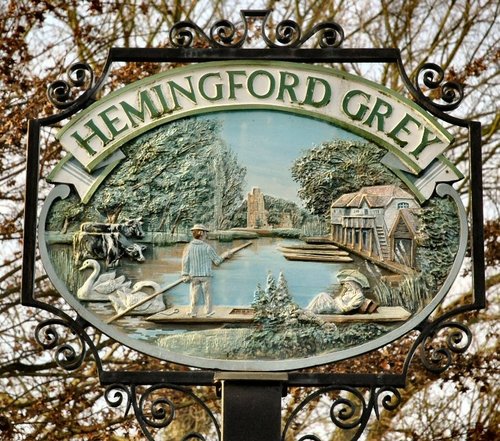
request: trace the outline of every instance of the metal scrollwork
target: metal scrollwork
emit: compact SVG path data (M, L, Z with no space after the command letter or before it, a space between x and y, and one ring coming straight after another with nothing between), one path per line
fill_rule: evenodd
M338 394L333 400L330 406L330 419L337 428L344 430L356 430L352 437L353 441L359 439L368 422L372 409L374 409L378 420L380 417L380 406L389 411L394 411L401 403L401 395L395 387L388 386L380 388L370 388L368 396L365 390L361 390L345 386L340 387L336 386L331 386L319 390L306 397L294 410L290 416L285 426L282 436L282 440L286 439L288 430L292 427L294 421L302 410L306 408L309 403L314 402L322 396L327 396L333 392ZM299 441L322 441L319 437L313 434L308 434L299 438Z
M269 47L278 47L282 46L293 47L299 45L300 41L301 34L301 30L299 26L295 21L291 20L286 20L282 21L276 26L275 33L275 38L281 44L276 44L271 40L266 32L266 24L269 14L264 22L263 29L263 36L264 40Z
M119 384L114 384L107 387L104 396L106 401L108 405L115 408L120 407L123 403L125 398L125 403L126 407L124 413L125 417L128 413L132 404L131 393L129 389L125 385Z
M193 440L206 441L206 439L202 434L195 432L193 433L191 433L183 437L181 441L188 441Z
M278 48L283 47L296 48L301 46L315 35L319 35L319 47L324 48L340 47L344 39L344 32L341 26L334 22L324 22L315 26L303 36L301 29L297 22L287 19L277 23L273 33L269 28L269 22L271 15L271 10L241 10L242 23L238 25L226 19L220 20L213 24L208 35L198 26L190 21L182 21L175 24L170 31L170 41L173 47L180 48L189 48L198 45L214 48L239 48L243 46L248 38L251 20L257 19L262 21L262 38L268 48Z
M66 73L69 80L57 80L50 84L47 91L47 95L50 102L58 109L66 109L78 101L78 98L72 99L72 92L73 88L80 88L84 87L87 89L84 92L88 91L94 84L94 74L92 68L86 63L76 63L69 67Z
M166 429L172 424L177 416L178 406L176 406L175 399L182 395L186 396L191 404L201 408L207 414L215 429L217 440L221 437L219 425L213 413L204 402L189 389L178 386L161 384L152 386L147 389L141 394L138 402L136 401L137 389L134 387L131 394L121 385L114 386L114 390L118 389L118 393L125 393L132 400L132 404L138 421L143 432L150 441L154 439L151 429ZM206 441L206 437L198 432L191 432L183 436L182 440L187 441L194 440ZM115 407L119 406L124 398L115 396L112 402ZM166 397L168 392L171 397Z
M319 44L321 48L335 48L340 46L344 39L344 32L342 27L338 24L334 22L324 22L316 25L302 37L302 33L299 25L294 20L285 20L277 24L275 31L275 39L279 44L272 41L266 30L266 26L270 13L268 13L264 19L263 32L263 38L268 47L274 48L277 47L289 47L291 48L300 47L315 35L319 34Z
M444 70L439 65L432 63L424 63L417 71L415 78L415 84L416 88L419 93L420 98L431 102L433 106L442 111L450 111L456 109L460 104L464 97L463 86L459 83L455 81L451 81L443 82L445 78ZM432 93L428 97L424 93L420 82L421 78L424 86L431 91L437 91L437 98L448 104L440 104L435 102Z
M356 434L353 439L357 439L366 425L371 409L366 400L363 393L357 389L345 386L341 387L335 386L331 386L318 390L307 397L294 409L285 425L282 436L282 440L286 439L288 431L299 413L304 409L312 402L323 396L327 396L333 392L338 395L334 397L330 407L329 415L333 424L340 429L345 430L357 429ZM315 434L308 434L301 437L300 441L310 440L311 441L321 441ZM345 395L340 394L345 391Z
M139 404L139 407L142 411L142 418L148 426L156 428L164 428L171 424L176 415L175 404L169 398L163 397L152 399L152 395L156 393L162 387L152 387L145 392L141 397ZM145 416L144 410L148 402L150 402L150 412L151 418Z
M221 47L240 47L244 44L248 31L246 21L244 21L245 25L243 32L238 32L236 26L231 22L227 20L219 20L211 27L210 34L213 45Z
M360 424L364 414L363 410L366 408L366 403L363 395L357 389L353 389L348 392L355 396L357 402L350 398L340 397L333 402L330 408L330 417L336 426L345 429L352 429Z
M248 33L248 26L245 11L241 12L243 20L243 29L238 31L237 26L233 23L226 19L220 20L214 23L210 29L210 35L208 35L197 25L190 21L181 21L177 23L171 28L169 36L172 46L178 48L190 48L197 45L202 46L207 46L211 48L237 48L242 46L246 40Z
M36 340L43 348L48 350L56 348L54 359L57 364L62 368L69 371L79 368L83 363L86 353L86 346L84 341L81 336L78 335L80 349L78 350L72 345L68 343L64 343L60 344L60 336L55 326L62 326L66 328L70 327L67 321L59 319L51 319L42 322L35 328L35 336Z
M185 21L180 21L173 25L169 33L169 37L171 45L176 48L188 48L193 47L195 41L197 36L202 39L203 44L210 44L210 39L204 32L201 28L192 22L187 20Z
M311 36L319 32L319 44L321 48L333 48L340 47L344 40L344 32L342 27L338 24L334 22L327 22L316 25L311 32Z
M428 370L434 373L440 373L445 371L451 365L453 358L453 354L460 354L466 352L472 341L472 334L468 327L461 323L453 322L439 324L436 328L431 329L429 333L425 335L421 344L421 349L420 353L421 361ZM429 344L429 339L435 339L438 333L444 329L452 330L447 336L446 341L446 347L435 348Z
M297 441L320 441L322 440L318 437L314 435L306 435L302 437Z
M380 419L379 400L381 398L381 403L383 408L389 411L395 411L401 403L401 394L396 388L387 386L389 387L383 387L379 389L375 392L374 409L377 419Z

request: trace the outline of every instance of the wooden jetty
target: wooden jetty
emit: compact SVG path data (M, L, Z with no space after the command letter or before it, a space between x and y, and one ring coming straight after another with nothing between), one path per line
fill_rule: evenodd
M199 324L252 323L254 318L254 309L250 307L236 307L214 306L214 314L208 317L200 312L196 317L191 317L189 313L189 306L179 306L167 309L145 318L146 320L158 323L171 324ZM388 323L404 321L412 315L402 307L389 307L379 306L376 312L360 314L356 313L348 314L338 314L330 315L322 314L317 316L326 322L337 323L365 323L369 322Z
M313 236L304 238L304 240L307 244L324 245L337 245L335 241L326 236L320 236L312 237Z

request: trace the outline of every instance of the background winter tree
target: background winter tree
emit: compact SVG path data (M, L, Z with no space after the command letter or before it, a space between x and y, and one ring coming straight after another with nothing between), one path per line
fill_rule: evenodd
M45 351L33 340L34 329L40 321L52 317L43 311L24 308L19 305L23 201L25 182L25 152L27 119L51 115L57 111L46 100L46 86L63 75L64 69L77 61L87 62L99 75L110 47L166 47L172 23L190 18L205 30L219 17L239 21L239 9L274 8L272 25L286 18L295 19L305 32L320 21L335 20L342 25L346 33L345 48L399 47L407 73L412 77L422 62L431 61L440 64L446 72L446 80L457 80L465 85L465 100L453 115L482 122L484 186L485 197L488 309L456 318L470 326L474 336L473 346L439 377L431 375L416 358L412 363L408 387L402 391L402 402L394 412L381 412L380 421L371 421L365 435L366 440L491 440L499 438L498 309L496 305L500 286L498 238L500 231L499 121L499 43L498 16L500 4L493 0L427 1L413 0L299 1L283 0L240 2L224 2L220 0L196 0L57 1L5 0L0 5L0 200L0 237L2 241L0 268L0 376L0 438L7 440L124 440L143 439L134 417L106 406L97 378L95 363L90 358L79 370L67 371L57 367L50 351ZM410 333L405 339L355 360L324 367L318 371L397 372L401 370L404 357L416 336ZM107 370L184 369L123 349L96 331L93 336ZM290 433L290 441L313 428L330 440L350 439L350 430L337 430L329 419L329 404L320 400L303 412ZM168 64L131 63L116 66L103 93L176 65ZM206 432L209 422L186 401L169 432L159 435L166 439L180 439L188 431ZM347 63L342 68L405 93L395 65L362 65ZM62 156L61 147L53 138L58 126L44 129L41 147L41 177L45 178ZM469 264L463 268L464 277L453 287L453 293L436 313L441 314L472 297ZM467 177L468 157L466 132L453 126L454 143L446 153ZM36 297L73 314L48 281L41 269L36 274ZM303 389L290 389L284 418L304 396ZM216 409L219 402L212 387L196 391L208 404ZM468 178L456 187L468 204ZM158 211L159 222L164 201L158 200L149 209ZM68 209L67 219L71 224L81 213ZM40 201L45 198L49 188L41 184ZM259 29L255 26L255 38L249 43L257 45Z

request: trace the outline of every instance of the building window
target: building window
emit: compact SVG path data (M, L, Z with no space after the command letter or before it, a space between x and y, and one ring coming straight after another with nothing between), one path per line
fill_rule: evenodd
M409 203L407 202L399 202L397 205L398 210L399 209L402 209L409 208Z

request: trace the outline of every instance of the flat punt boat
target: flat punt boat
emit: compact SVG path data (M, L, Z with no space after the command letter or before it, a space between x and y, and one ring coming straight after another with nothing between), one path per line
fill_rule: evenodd
M253 323L255 311L250 307L236 307L214 306L214 314L208 317L200 312L194 318L190 315L188 306L179 306L170 308L145 318L146 320L158 323L209 324L240 323ZM407 320L411 315L407 310L399 306L393 307L379 306L376 312L360 314L356 313L348 314L337 314L329 315L323 314L317 315L326 322L337 323L371 322L384 323L398 322Z
M324 244L335 245L335 242L328 237L324 236L319 236L321 237L308 237L304 239L307 244Z
M289 253L287 252L282 254L287 260L294 261L301 261L324 262L336 263L339 262L351 262L354 260L348 255L325 255L317 254L295 253Z
M299 250L309 250L322 251L339 250L339 247L335 245L325 244L306 244L308 243L300 244L285 244L281 243L277 245L280 249Z
M331 256L348 256L349 252L342 250L326 250L320 249L322 250L308 249L295 249L283 248L279 247L278 249L285 254L304 254L308 255Z

